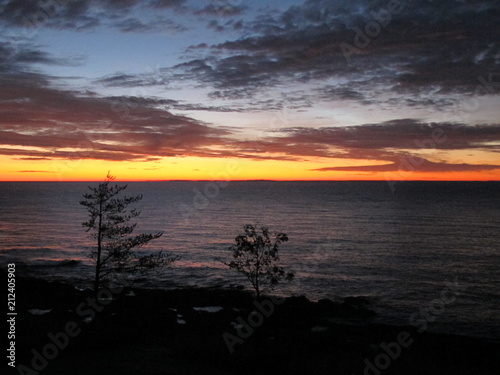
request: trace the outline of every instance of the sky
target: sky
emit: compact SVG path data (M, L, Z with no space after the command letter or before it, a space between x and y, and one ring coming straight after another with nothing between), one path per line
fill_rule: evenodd
M496 0L356 0L278 0L271 1L215 0L0 0L0 181L46 181L103 180L109 171L120 180L235 180L258 179L295 180L500 180L500 3Z

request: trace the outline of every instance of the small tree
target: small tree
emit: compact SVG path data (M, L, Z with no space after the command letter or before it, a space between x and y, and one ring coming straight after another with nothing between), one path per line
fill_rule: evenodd
M92 236L96 241L96 248L90 252L90 256L95 262L94 292L97 293L102 282L114 273L134 273L139 272L143 273L149 270L168 265L179 257L161 252L140 257L134 250L143 246L155 239L161 237L163 233L131 235L137 224L129 224L130 220L140 215L140 211L133 209L128 210L128 206L141 200L143 195L121 198L117 197L127 186L109 185L115 178L108 173L106 179L96 187L89 187L91 193L82 195L85 199L79 203L86 207L89 214L89 220L82 224L87 232L92 231Z
M284 242L288 241L287 234L280 232L271 235L267 227L261 227L259 233L253 225L244 225L244 234L238 235L235 239L236 244L229 248L232 252L233 259L228 262L220 259L216 259L230 268L246 276L255 290L257 299L264 293L271 290L282 281L291 281L294 276L294 272L285 272L284 268L278 266L279 257L278 256L279 246Z

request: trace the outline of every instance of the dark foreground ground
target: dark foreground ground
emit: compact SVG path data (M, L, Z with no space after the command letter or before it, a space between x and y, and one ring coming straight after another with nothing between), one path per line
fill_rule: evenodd
M116 294L102 293L103 300L97 303L89 290L79 291L69 284L17 278L16 291L16 370L3 363L10 373L29 374L113 375L140 374L342 374L500 374L500 344L488 341L458 336L417 332L414 328L370 324L371 311L363 299L352 298L340 305L325 300L314 304L303 298L290 298L285 301L262 299L263 313L250 313L257 310L250 295L240 291L189 289L171 291L126 289ZM335 317L355 317L355 324L332 322ZM217 312L208 312L192 308L218 306L224 308ZM231 322L240 322L244 327L238 332ZM52 311L37 316L41 312L33 309Z

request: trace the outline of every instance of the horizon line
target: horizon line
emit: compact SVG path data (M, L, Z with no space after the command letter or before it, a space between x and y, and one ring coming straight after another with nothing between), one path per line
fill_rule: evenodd
M234 182L385 182L390 183L413 182L500 182L500 180L446 180L433 179L389 180L376 179L372 180L359 180L355 179L351 180L346 180L342 179L336 180L301 180L297 179L289 180L261 179L231 179L227 180L219 179L162 179L160 180L118 180L115 182L211 182L215 181ZM102 180L93 179L91 180L0 180L0 183L5 182L105 182Z

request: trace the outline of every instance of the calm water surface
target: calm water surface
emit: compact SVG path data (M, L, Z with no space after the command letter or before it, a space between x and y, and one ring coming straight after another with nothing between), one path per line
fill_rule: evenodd
M149 251L167 250L182 256L182 260L160 274L154 274L141 285L150 287L201 286L222 287L246 284L244 280L225 269L213 258L229 255L228 248L245 223L268 225L272 229L286 232L291 240L282 247L282 262L296 271L296 280L290 285L278 291L284 294L302 294L313 300L324 298L339 299L346 296L368 296L383 322L407 324L410 316L440 296L447 283L456 280L462 289L457 299L448 305L436 321L428 325L431 330L451 332L500 338L500 182L408 182L396 183L394 193L386 182L231 182L222 186L201 182L128 182L127 195L142 193L144 198L138 206L142 210L137 231L147 232L164 231L163 237L147 246ZM13 183L2 182L0 188L0 258L3 264L16 261L22 272L71 281L83 285L89 284L92 263L87 256L92 243L80 223L86 220L85 208L78 204L90 184L81 182Z

